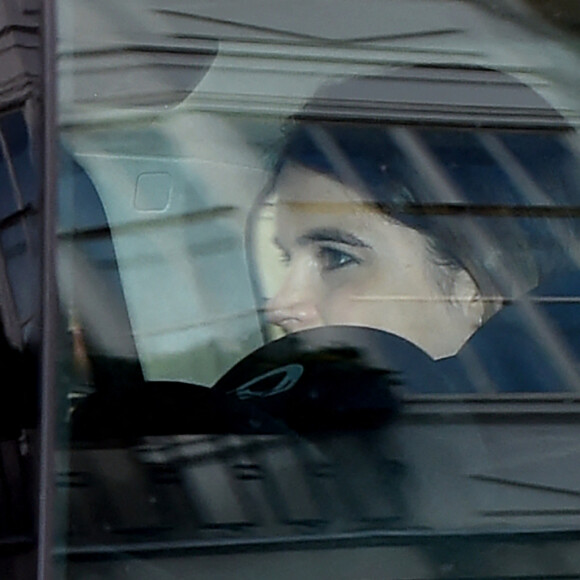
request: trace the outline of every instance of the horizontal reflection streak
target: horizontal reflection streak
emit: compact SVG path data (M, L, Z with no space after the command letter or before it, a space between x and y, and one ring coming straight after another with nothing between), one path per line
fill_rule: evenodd
M381 43L412 38L420 38L458 34L463 31L456 28L448 28L434 30L387 35L382 35L334 39L326 37L285 38L281 36L280 39L269 37L263 39L259 38L240 35L224 34L219 35L220 42L228 42L269 47L274 46L293 48L324 48L328 47L337 48L362 49L369 50L384 51L384 45L374 45L370 43ZM184 33L177 33L169 37L180 40L192 40L215 39L215 35L199 33L192 34ZM414 50L414 46L406 47L393 46L388 46L388 50L400 48ZM471 54L475 51L469 51L460 49L461 53ZM431 50L436 53L439 49L435 47Z
M580 206L557 206L530 205L526 206L488 205L471 205L455 203L419 204L408 204L397 206L372 202L359 201L339 202L326 201L322 202L312 201L305 202L294 202L295 205L320 212L332 208L342 208L346 211L352 211L353 206L372 209L379 208L388 213L393 213L417 215L466 215L500 217L552 218L561 218L580 217ZM263 207L276 207L276 202L264 202Z
M479 515L491 517L493 516L500 517L523 517L552 516L576 516L580 515L580 509L576 508L548 509L527 509L524 508L520 509L511 509L483 510L479 510Z
M370 296L352 296L351 299L358 301L384 301L388 300L409 301L432 302L445 302L450 299L446 297L413 296L405 295L390 295L388 296L372 295ZM526 301L532 303L568 303L573 304L580 303L580 296L576 297L564 296L527 296ZM505 305L516 303L519 299L515 298L508 298L500 296L484 296L479 299L485 302L501 303ZM472 301L473 297L454 297L453 301Z
M205 327L209 327L213 325L227 323L242 320L256 315L256 309L246 309L230 315L218 316L195 322L179 325L169 326L149 331L141 331L135 332L135 336L143 337L160 335L172 332L186 331Z
M469 478L474 480L501 485L508 487L526 488L535 490L568 495L576 497L580 496L580 491L568 488L542 484L523 480L515 480L507 478L482 474L469 474Z
M518 206L488 205L480 206L456 204L409 204L396 209L391 206L385 206L385 210L395 210L400 213L405 213L415 215L471 215L501 217L536 217L541 218L550 217L559 218L580 217L580 207L574 206L561 206L557 207L551 206Z
M313 34L303 33L285 28L281 29L276 27L253 24L233 19L219 18L173 9L156 9L157 13L176 18L193 20L199 22L221 25L235 30L239 30L265 33L280 38L290 38L305 41L312 41L324 44L348 44L378 40L383 41L420 38L450 34L457 34L463 31L459 28L454 27L440 29L412 31L404 33L398 33L351 37L335 39Z
M237 206L223 206L191 212L158 217L154 217L150 219L141 219L137 221L115 224L110 227L105 224L93 227L81 228L58 232L57 236L59 240L65 240L70 239L77 241L80 239L91 239L109 236L112 229L116 234L149 228L159 228L190 222L202 221L227 216L239 210ZM157 216L159 212L151 211L151 213ZM148 210L142 210L144 214Z

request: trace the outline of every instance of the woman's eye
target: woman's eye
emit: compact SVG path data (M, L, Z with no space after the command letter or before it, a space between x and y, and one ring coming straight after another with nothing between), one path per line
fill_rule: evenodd
M361 263L358 258L351 254L335 248L327 247L320 247L318 253L318 257L323 271L332 271L352 265Z

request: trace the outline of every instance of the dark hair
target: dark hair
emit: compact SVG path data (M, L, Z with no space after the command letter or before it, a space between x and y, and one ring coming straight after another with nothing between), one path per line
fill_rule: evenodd
M326 175L359 191L362 197L393 219L425 235L437 261L469 272L483 295L511 298L525 292L556 272L574 269L579 265L575 242L576 225L572 214L580 196L580 177L576 160L566 141L570 129L556 112L525 85L510 80L509 89L519 88L526 106L534 102L536 118L527 125L515 122L504 112L485 123L477 121L477 127L439 117L421 120L420 126L394 119L392 110L385 108L386 114L369 119L354 105L346 114L331 116L320 103L340 103L343 95L359 95L359 102L377 102L360 92L368 85L368 78L362 77L324 88L288 126L284 143L275 165L274 180L287 165L298 165ZM389 91L393 79L374 79L373 91ZM434 69L436 79L446 71ZM539 118L550 119L543 127ZM545 104L542 115L537 102Z

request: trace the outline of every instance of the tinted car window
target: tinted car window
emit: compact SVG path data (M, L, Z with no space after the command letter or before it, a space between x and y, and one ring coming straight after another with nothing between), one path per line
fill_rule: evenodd
M63 0L60 5L58 293L61 323L58 499L60 535L55 554L67 578L253 577L258 575L354 578L517 577L577 574L578 471L575 445L579 378L578 229L580 190L576 42L536 14L507 3L403 2L328 5L268 3L103 3Z

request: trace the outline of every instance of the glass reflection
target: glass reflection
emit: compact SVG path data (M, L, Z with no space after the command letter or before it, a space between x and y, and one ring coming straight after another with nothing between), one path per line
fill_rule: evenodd
M448 385L443 392L576 390L579 379L574 360L580 348L572 321L577 319L578 267L579 263L577 209L580 182L575 155L565 143L571 130L549 105L526 86L497 72L479 71L498 83L507 82L521 101L542 108L550 124L544 130L508 129L497 120L480 129L416 128L325 117L320 113L328 102L346 102L355 94L361 101L384 100L394 90L392 78L356 78L324 87L292 122L275 165L274 176L250 226L265 300L265 319L286 333L329 325L355 325L382 330L408 341L437 361ZM542 368L542 383L524 370L514 374L514 359L524 364L533 352L533 368ZM275 250L285 270L276 277L268 273ZM276 248L269 257L262 247L268 234ZM436 82L447 73L431 71ZM270 231L264 235L266 221Z

